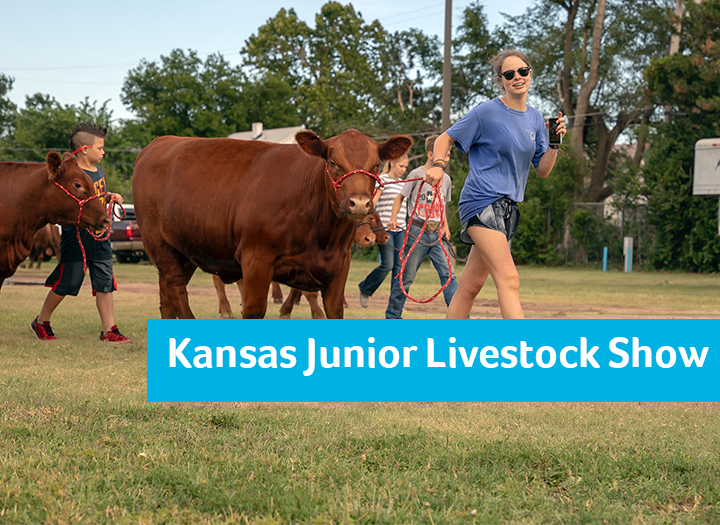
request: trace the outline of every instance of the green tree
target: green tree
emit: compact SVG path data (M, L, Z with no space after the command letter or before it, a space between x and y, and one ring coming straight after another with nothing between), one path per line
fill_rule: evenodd
M520 264L558 265L565 262L565 254L556 248L565 242L567 225L565 220L572 213L574 197L578 193L579 182L576 175L580 167L573 155L559 156L551 175L545 179L538 178L531 169L525 193L525 200L519 204L521 219L517 233L512 242L512 250L515 260Z
M655 108L645 96L642 72L651 60L665 55L670 43L672 0L544 0L534 4L525 14L510 18L506 33L517 37L516 44L528 52L534 67L534 91L539 95L541 106L551 113L558 108L571 117L569 142L577 159L588 158L587 168L578 173L579 181L586 177L589 183L583 184L582 198L589 201L601 201L613 193L613 183L608 177L615 145L621 134L634 130L649 119Z
M509 46L509 37L500 29L490 32L487 19L482 4L478 2L473 2L463 10L462 21L456 32L456 36L453 41L452 90L452 111L463 114L480 102L498 96L499 91L489 60L502 49Z
M410 30L384 34L384 41L381 45L381 54L382 70L377 73L378 88L373 105L374 110L372 125L381 132L426 133L433 132L440 128L441 119L442 58L440 53L441 45L437 37L425 35L421 30L411 29Z
M156 136L172 134L182 136L213 137L226 136L230 133L249 129L254 120L262 120L267 127L287 126L297 124L293 109L280 97L287 96L288 89L279 77L268 76L253 84L249 84L240 67L232 67L221 55L209 55L203 63L196 51L175 49L167 56L162 56L159 62L142 61L138 67L130 71L123 85L121 98L126 107L138 117L136 125L131 127L133 134L146 142Z
M11 91L14 79L5 75L0 72L0 146L14 134L14 129L17 107L6 95Z
M108 127L109 132L105 142L106 155L102 163L106 173L108 185L114 192L119 192L131 202L131 177L134 160L140 148L136 146L134 151L129 151L136 142L129 140L123 124L114 125L112 121L112 111L108 109L106 102L99 106L96 102L91 103L87 98L78 105L62 105L49 95L39 93L26 97L25 107L19 110L16 122L16 129L8 147L9 156L14 159L28 161L44 161L48 151L66 152L70 149L69 140L73 128L80 122L93 121Z
M683 18L679 53L653 61L646 71L650 92L658 104L665 104L674 114L667 123L658 125L643 171L649 203L649 218L654 228L653 250L650 261L656 268L679 269L688 271L711 272L720 270L720 239L717 235L718 202L716 197L692 196L692 172L695 142L700 139L720 136L720 0L707 0L699 4L687 3L687 16Z
M69 142L70 134L74 126L80 122L89 120L109 126L113 114L107 107L107 103L103 103L100 107L86 99L77 106L60 104L55 98L46 94L37 93L26 97L25 107L19 110L16 121L16 129L10 147L17 159L32 161L44 161L48 151L53 150L61 152L69 150Z
M371 102L376 91L376 72L382 67L374 44L381 29L378 24L366 24L350 5L345 7L334 1L323 6L315 21L316 25L314 30L298 18L294 10L281 10L248 39L242 53L253 74L261 78L269 75L284 79L293 94L290 101L298 110L304 123L313 129L322 133L332 132L371 121L372 111Z
M316 16L314 29L298 18L293 9L282 9L248 39L242 52L251 80L271 76L284 79L290 93L289 102L296 109L302 123L323 135L331 135L353 126L371 134L427 132L438 128L435 112L439 104L441 59L438 40L417 30L390 33L378 21L366 22L352 6L332 1L325 4Z

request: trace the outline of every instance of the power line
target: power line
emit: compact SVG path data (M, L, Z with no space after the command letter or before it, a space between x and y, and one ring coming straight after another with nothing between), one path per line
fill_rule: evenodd
M38 67L6 67L0 66L0 71L38 71L61 70L88 70L107 69L121 67L127 67L129 63L119 63L117 64L76 66L60 66Z
M78 85L76 84L87 85L103 85L116 86L119 82L95 82L83 80L73 81L54 80L48 79L37 79L21 77L14 77L15 80L19 80L33 82L59 84Z
M395 25L401 24L415 20L426 18L433 16L436 16L444 13L444 11L440 10L442 11L439 11L420 16L406 19L403 20L398 22L394 22L389 24L385 24L385 27L389 27Z
M387 17L378 18L380 21L401 16L405 16L409 14L415 13L429 9L435 8L442 7L442 3L435 2L433 4L418 8L391 15L385 16Z

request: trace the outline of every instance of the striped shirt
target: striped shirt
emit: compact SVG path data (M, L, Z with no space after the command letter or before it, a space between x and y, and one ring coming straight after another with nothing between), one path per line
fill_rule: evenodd
M396 198L400 193L405 183L395 183L384 186L376 205L376 209L383 225L387 225L391 218L393 205ZM406 207L403 205L398 213L397 222L399 229L406 229ZM390 182L394 182L394 179L387 173L380 175L381 181L385 183Z

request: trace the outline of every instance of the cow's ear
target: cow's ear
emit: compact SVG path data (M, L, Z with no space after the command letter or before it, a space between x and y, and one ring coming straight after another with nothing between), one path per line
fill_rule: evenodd
M326 143L313 132L308 130L304 130L297 133L296 132L295 139L302 150L309 155L320 157L327 160L328 149Z
M392 160L402 156L409 150L413 142L412 138L402 135L397 136L393 136L383 143L379 145L379 156L382 161Z
M57 152L52 151L47 154L46 159L48 167L49 178L54 181L58 175L58 170L62 162L62 158L60 156Z

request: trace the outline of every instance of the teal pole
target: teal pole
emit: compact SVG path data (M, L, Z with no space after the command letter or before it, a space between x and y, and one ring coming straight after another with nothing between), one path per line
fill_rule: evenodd
M607 270L608 249L609 248L605 247L604 246L603 251L603 272L606 272Z

